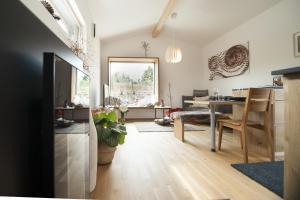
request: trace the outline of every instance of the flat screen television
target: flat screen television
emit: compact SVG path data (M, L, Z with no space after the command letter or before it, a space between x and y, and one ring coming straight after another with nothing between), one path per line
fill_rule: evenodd
M42 132L43 144L43 162L44 166L43 171L45 188L48 197L81 199L88 198L89 190L89 99L89 84L90 80L89 75L57 55L53 53L44 53L44 77L43 86L44 90L43 101L43 128Z

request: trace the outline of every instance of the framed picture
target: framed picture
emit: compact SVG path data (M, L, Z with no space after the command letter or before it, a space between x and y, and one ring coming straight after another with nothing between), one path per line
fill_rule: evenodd
M294 34L294 46L295 56L300 56L300 32L298 32Z

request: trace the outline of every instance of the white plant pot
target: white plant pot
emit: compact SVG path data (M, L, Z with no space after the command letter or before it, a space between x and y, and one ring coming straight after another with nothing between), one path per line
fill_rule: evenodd
M102 165L111 163L114 157L116 149L118 148L114 147L111 147L105 144L98 144L98 164Z

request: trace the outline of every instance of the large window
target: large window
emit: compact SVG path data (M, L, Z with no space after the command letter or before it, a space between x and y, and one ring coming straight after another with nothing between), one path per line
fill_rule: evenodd
M109 78L110 96L118 99L123 103L127 104L131 107L143 107L151 105L158 101L159 96L158 94L159 90L158 85L158 66L159 62L158 58L121 58L109 57Z

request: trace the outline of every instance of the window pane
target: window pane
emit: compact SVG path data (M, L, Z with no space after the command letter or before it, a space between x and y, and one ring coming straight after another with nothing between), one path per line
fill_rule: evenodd
M89 105L89 77L81 71L77 70L76 87L76 103L79 103L85 106Z
M71 40L75 42L77 41L81 42L81 40L86 40L86 38L83 38L84 26L84 21L78 8L75 1L73 0L48 0L49 3L53 6L55 10L55 14L58 15L61 19L57 22L68 35L68 36Z
M157 91L155 91L155 64L153 63L119 62L110 62L110 91L111 96L121 99L122 102L127 104L130 106L146 106L150 104L154 104L157 101L156 96Z

